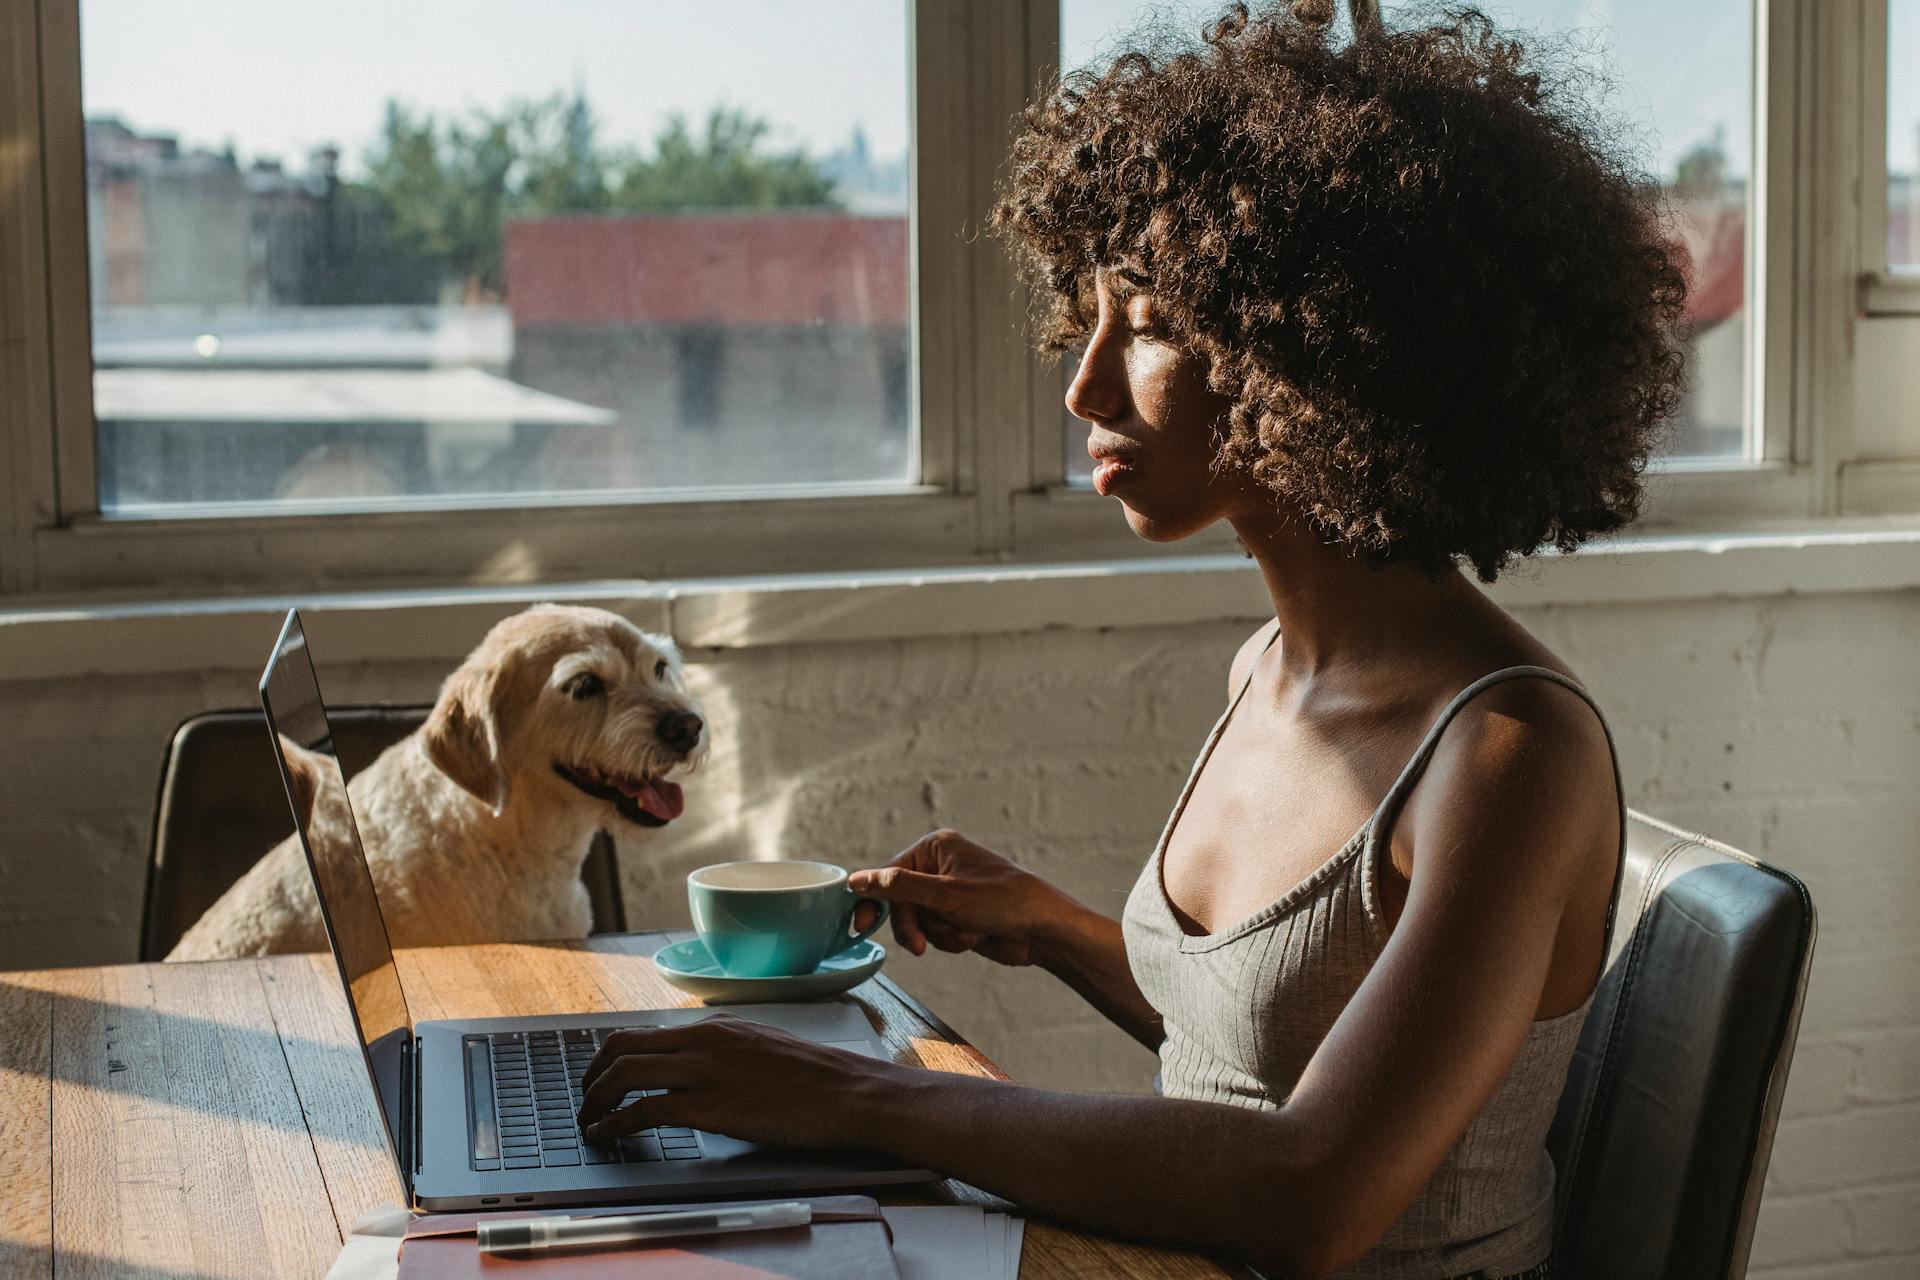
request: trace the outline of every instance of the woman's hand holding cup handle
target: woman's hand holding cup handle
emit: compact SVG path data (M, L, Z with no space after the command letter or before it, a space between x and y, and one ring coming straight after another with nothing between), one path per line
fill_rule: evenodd
M1041 878L955 832L942 829L926 835L881 867L852 871L847 886L859 896L892 903L892 930L897 941L915 955L924 955L929 944L946 952L974 951L1004 965L1028 965L1040 961L1036 951L1077 904ZM855 908L854 925L862 929L872 922L874 907L862 902Z

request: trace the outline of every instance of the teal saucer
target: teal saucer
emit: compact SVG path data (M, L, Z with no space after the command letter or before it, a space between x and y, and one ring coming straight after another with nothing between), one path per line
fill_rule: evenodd
M661 947L653 956L656 969L668 983L711 1004L790 1001L813 999L842 992L864 981L881 967L887 953L884 946L868 938L825 960L811 973L788 976L756 977L725 974L698 937Z

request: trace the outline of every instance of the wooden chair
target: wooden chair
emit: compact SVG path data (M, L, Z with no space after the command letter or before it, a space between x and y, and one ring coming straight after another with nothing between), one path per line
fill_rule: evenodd
M208 907L268 850L293 832L293 824L262 713L258 709L206 712L182 722L172 734L163 759L154 814L140 943L141 960L161 960ZM391 744L423 724L429 706L351 706L328 709L342 770L350 779ZM597 834L581 873L592 903L593 932L625 932L626 922L614 849L605 831Z

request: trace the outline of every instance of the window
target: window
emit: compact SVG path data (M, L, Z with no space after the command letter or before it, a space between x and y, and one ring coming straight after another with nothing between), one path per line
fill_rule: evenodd
M1920 269L1920 78L1920 0L1888 0L1886 159L1887 177L1887 264L1896 271Z
M1136 0L1060 0L1060 38L1061 66L1066 72L1101 67L1110 61L1117 42L1144 26L1183 39L1192 39L1222 7L1199 0L1180 0L1148 6ZM1085 450L1089 425L1063 410L1066 478L1071 485L1091 487L1091 460ZM1063 398L1076 373L1078 352L1061 357L1059 386Z
M1611 69L1620 90L1607 106L1646 133L1645 162L1664 187L1691 266L1692 345L1689 354L1689 395L1676 416L1668 454L1675 458L1740 459L1749 455L1747 230L1751 165L1752 27L1749 0L1702 0L1677 7L1666 0L1620 0L1603 7L1586 0L1511 0L1485 7L1499 24L1568 43L1587 65ZM1220 6L1193 2L1144 8L1135 0L1060 0L1063 66L1099 65L1117 40L1141 24L1191 38ZM1065 416L1068 476L1087 484L1090 470L1084 451L1086 425ZM1381 7L1388 21L1411 7L1389 0Z
M1085 486L1084 428L1062 425L1065 378L1027 352L1024 299L1001 246L979 233L1020 109L1054 66L1095 60L1141 16L1193 35L1217 0L740 0L719 21L694 6L583 0L245 5L233 0L0 0L0 598L142 591L201 593L836 570L1228 550L1226 531L1168 549L1140 544ZM1566 34L1613 65L1648 168L1673 196L1696 276L1693 389L1677 451L1649 490L1648 524L1920 511L1907 375L1914 290L1875 273L1913 263L1912 190L1920 147L1910 74L1918 0L1493 1L1495 21ZM1855 330L1862 276L1879 288ZM1872 98L1865 114L1821 106Z
M98 505L103 514L271 505L917 481L903 371L910 346L906 9L896 0L836 0L830 15L769 0L727 9L607 0L416 0L403 11L367 0L318 6L80 0Z

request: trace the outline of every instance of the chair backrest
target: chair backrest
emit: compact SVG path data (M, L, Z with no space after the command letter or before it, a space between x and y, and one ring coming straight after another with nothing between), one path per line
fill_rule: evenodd
M293 822L272 755L264 717L258 709L206 712L183 721L171 735L162 764L154 814L140 945L141 960L162 960L191 925L262 855L293 832ZM341 764L349 780L390 745L422 725L429 706L347 706L328 709ZM626 925L615 856L610 838L598 832L581 873L592 903L594 932L623 931Z
M1555 1275L1562 1278L1662 1277L1696 1279L1743 1276L1806 988L1816 928L1814 908L1801 881L1720 843L1630 812L1626 857L1609 962L1577 1047L1548 1144L1557 1168Z

